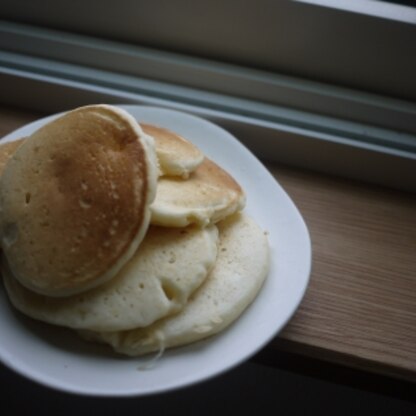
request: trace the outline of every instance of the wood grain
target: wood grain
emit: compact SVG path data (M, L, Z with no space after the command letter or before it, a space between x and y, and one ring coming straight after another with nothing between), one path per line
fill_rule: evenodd
M280 166L268 165L269 169L297 205L309 228L313 247L313 267L310 285L298 311L280 335L270 343L269 348L287 348L324 359L328 359L416 380L416 200L415 195L366 185L337 178ZM38 113L0 107L0 137L24 124L41 117Z
M310 285L301 306L279 337L307 347L315 347L315 353L324 358L339 360L350 365L361 366L416 380L416 200L415 195L355 183L340 179L273 166L268 167L296 203L304 218L310 231L313 249L313 266Z

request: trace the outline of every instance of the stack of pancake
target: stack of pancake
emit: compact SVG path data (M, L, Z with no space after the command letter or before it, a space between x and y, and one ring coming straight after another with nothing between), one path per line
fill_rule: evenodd
M228 173L207 157L188 140L169 130L153 125L139 123L125 111L110 105L94 105L79 108L54 119L26 138L0 147L0 237L2 252L1 270L5 286L12 304L26 315L41 321L74 329L86 339L111 345L115 351L134 356L195 342L221 331L233 322L255 298L267 275L270 260L266 235L243 210L245 203L244 190Z

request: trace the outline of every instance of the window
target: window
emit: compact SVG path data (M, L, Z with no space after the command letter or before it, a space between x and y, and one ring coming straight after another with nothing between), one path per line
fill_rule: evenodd
M304 0L300 1L264 0L257 1L237 0L207 2L155 0L151 2L128 0L121 0L116 4L104 0L27 2L20 0L3 0L0 9L0 81L3 102L52 111L98 101L155 104L186 110L209 118L231 130L261 157L296 165L414 190L416 143L416 53L412 53L416 30L416 10L409 6L373 0Z

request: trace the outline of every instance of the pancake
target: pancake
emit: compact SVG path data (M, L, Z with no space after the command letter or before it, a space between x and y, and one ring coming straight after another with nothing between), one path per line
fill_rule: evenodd
M109 344L116 352L132 356L136 356L152 352L159 351L164 348L175 347L195 342L213 335L223 330L236 320L251 303L259 292L266 278L269 267L269 250L268 243L265 233L258 227L254 221L244 214L237 214L219 223L220 241L218 256L215 266L206 280L194 294L182 311L175 315L163 319L146 328L115 332L82 332L81 336L88 340Z
M153 137L155 141L156 151L162 176L179 176L186 179L202 162L204 158L203 153L193 144L181 136L167 129L144 123L140 123L143 131Z
M218 231L215 225L201 230L195 227L184 229L171 229L159 227L150 227L144 240L134 256L123 268L116 277L107 283L81 294L63 298L57 298L41 295L28 290L13 277L6 264L1 265L7 292L12 303L18 310L35 319L50 323L67 327L100 331L111 331L146 326L163 317L178 311L185 305L189 297L205 279L215 262L217 253Z
M181 136L167 129L144 123L139 123L144 133L154 138L156 154L158 159L160 171L160 175L165 176L178 176L186 179L202 162L204 158L203 153L192 143ZM0 145L0 176L6 163L18 146L23 143L24 138L18 140Z
M3 172L8 161L20 145L24 142L24 138L22 138L17 140L5 143L1 143L0 146L0 176L1 176Z
M245 204L245 195L241 187L229 174L210 159L205 158L201 165L186 180L172 177L159 177L156 198L151 208L152 212L151 223L158 225L170 227L183 227L193 223L203 226L210 223L215 223L243 208Z
M44 126L29 136L10 158L0 179L0 228L2 249L14 276L26 287L36 292L51 296L68 296L97 286L113 278L121 268L133 255L147 231L150 218L150 207L155 195L158 171L153 139L144 134L137 122L125 111L112 106L96 105L83 107L67 113Z

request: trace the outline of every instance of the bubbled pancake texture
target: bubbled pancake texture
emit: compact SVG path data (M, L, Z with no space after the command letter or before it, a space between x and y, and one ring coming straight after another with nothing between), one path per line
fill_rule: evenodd
M90 106L73 111L46 125L24 141L8 162L0 181L0 194L2 247L7 260L17 279L31 290L50 295L64 296L84 290L112 277L132 253L132 245L138 245L148 227L149 219L149 206L154 197L157 177L157 167L151 142L127 113L109 106Z
M9 298L16 308L30 317L49 323L76 329L86 339L109 344L118 353L134 356L192 343L222 331L240 316L257 295L268 273L269 251L266 235L253 220L241 211L245 204L245 195L238 183L223 169L203 155L194 145L170 130L147 124L138 125L125 111L110 106L89 106L69 113L55 125L48 125L20 146L24 140L0 148L0 196L2 244L7 258L2 261L1 269Z
M159 350L164 347L175 347L200 340L219 332L236 320L253 300L261 288L268 272L269 264L269 250L266 235L251 218L244 214L237 214L218 224L220 239L218 256L215 266L206 280L194 294L182 311L175 315L165 318L146 328L120 332L96 333L82 333L88 339L109 344L118 352L133 356Z
M203 154L197 147L187 140L175 133L167 129L144 123L140 123L144 132L154 138L158 160L160 165L161 175L172 176L179 176L186 179L202 162L204 158Z
M151 223L171 227L182 227L192 223L198 224L202 226L219 221L244 207L245 203L245 196L241 187L228 173L215 163L206 157L201 165L193 172L187 180L171 177L163 177L159 179L155 201L152 205L152 214Z
M180 310L185 304L189 297L204 280L214 264L217 253L218 231L216 226L211 226L204 229L193 228L181 229L172 229L157 227L150 227L144 240L133 257L114 279L105 284L81 294L63 298L54 298L34 293L23 287L11 274L7 268L3 267L4 280L10 298L15 307L31 317L50 323L74 328L104 331L127 329L149 325L156 320Z

